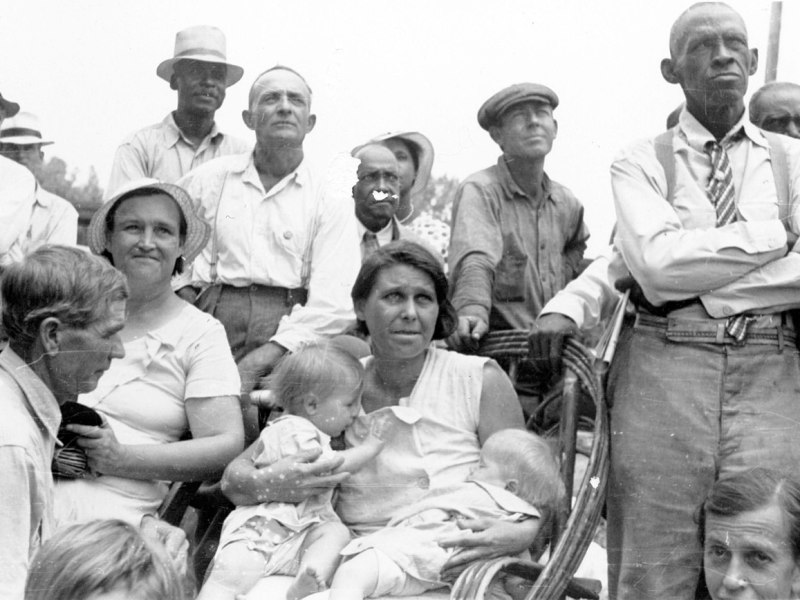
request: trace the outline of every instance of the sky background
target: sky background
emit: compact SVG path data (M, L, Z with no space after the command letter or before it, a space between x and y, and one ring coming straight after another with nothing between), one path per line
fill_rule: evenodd
M57 143L45 149L84 174L94 165L105 188L116 146L130 132L160 120L176 106L176 93L154 73L159 62L172 56L176 31L195 24L213 24L227 34L229 61L245 68L244 78L230 89L216 120L223 130L252 140L240 117L250 85L258 73L279 62L303 72L314 91L313 111L318 115L317 127L306 140L307 154L323 162L379 133L399 129L419 130L430 138L437 152L432 173L460 179L495 162L500 151L476 122L476 111L486 98L512 82L531 81L547 84L560 95L558 138L545 166L550 176L573 190L586 206L586 218L592 233L588 254L593 254L607 242L614 219L608 168L616 152L629 142L661 132L667 114L683 100L680 89L663 81L658 62L668 54L669 26L690 2L625 0L608 1L504 0L294 0L277 3L271 0L186 0L121 2L108 0L8 0L0 9L0 92L41 117L44 135ZM778 80L800 81L800 2L784 2ZM770 1L731 2L748 24L751 46L760 49L759 71L751 80L751 92L764 83Z

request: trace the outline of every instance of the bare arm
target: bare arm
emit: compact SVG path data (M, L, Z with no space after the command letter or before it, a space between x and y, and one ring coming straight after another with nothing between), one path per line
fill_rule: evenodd
M370 423L370 429L364 442L357 446L338 453L345 458L342 464L336 471L352 473L359 470L378 455L397 430L392 415L386 414L372 419Z
M524 417L515 391L511 382L505 372L493 361L487 361L483 369L483 384L481 396L478 434L481 445L496 431L509 428L524 428Z

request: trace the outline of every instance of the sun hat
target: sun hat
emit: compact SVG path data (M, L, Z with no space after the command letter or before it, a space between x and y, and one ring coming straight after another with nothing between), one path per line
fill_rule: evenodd
M207 244L210 234L210 226L198 216L190 197L186 191L178 185L160 182L156 179L146 178L129 182L116 191L115 196L98 209L93 216L87 230L87 243L94 254L101 254L106 248L107 235L106 224L106 217L111 209L124 197L136 190L145 189L166 194L177 202L182 212L187 224L183 255L187 263L191 263Z
M375 143L381 143L390 139L400 139L404 141L410 142L419 150L418 155L418 168L414 184L409 192L412 196L416 195L424 190L430 177L434 158L434 149L432 144L428 138L419 132L413 131L394 131L378 135L365 143L355 147L350 153L353 157L363 148L368 145Z
M42 139L41 128L38 117L32 113L23 111L13 117L5 119L0 126L0 143L4 143L18 145L47 145L52 144L54 142Z
M243 69L239 66L227 62L226 51L226 39L224 33L216 27L204 25L199 25L182 30L176 34L174 54L173 58L165 60L158 65L156 73L160 77L169 83L174 72L174 65L181 60L194 60L227 65L226 88L241 80Z
M545 85L534 83L518 83L504 88L486 100L480 108L477 116L479 124L483 129L487 130L491 127L499 124L501 115L511 107L520 103L530 101L536 101L548 104L554 109L559 105L559 99L555 92Z
M16 103L3 98L2 94L0 94L0 110L2 110L6 118L11 117L15 115L19 112L20 106Z

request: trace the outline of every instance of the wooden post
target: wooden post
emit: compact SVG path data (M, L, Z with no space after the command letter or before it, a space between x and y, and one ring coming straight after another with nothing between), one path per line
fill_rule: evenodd
M768 45L765 74L765 83L775 81L777 77L777 72L781 27L782 1L778 0L771 3Z

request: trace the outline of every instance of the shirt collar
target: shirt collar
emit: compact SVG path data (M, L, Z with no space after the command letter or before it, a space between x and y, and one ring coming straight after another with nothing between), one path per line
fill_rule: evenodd
M386 226L377 232L373 232L379 240L386 238L394 241L399 238L400 223L394 215ZM369 231L365 225L356 217L359 239L363 241L364 234ZM390 237L386 234L391 233Z
M183 133L177 125L175 121L173 112L170 112L162 122L166 127L165 134L167 145L172 147L181 139L190 146L194 147L194 145ZM215 122L210 132L201 143L200 146L207 140L210 142L216 142L224 137L224 133L220 132Z
M689 146L700 151L705 151L705 144L710 141L716 141L713 135L684 107L679 116L679 128ZM723 146L729 145L734 137L741 136L745 137L754 143L768 149L768 143L758 128L750 122L748 113L746 109L737 123L726 133L721 142Z
M61 414L58 402L50 390L44 383L22 359L10 347L6 347L0 354L0 367L8 372L21 388L27 400L37 419L43 423L48 432L53 438L57 438L58 431L61 420Z
M310 181L310 175L307 160L304 158L295 170L288 174L276 184L267 192L264 188L254 162L254 155L255 149L248 154L242 155L240 160L233 164L231 171L235 173L241 173L243 182L254 186L258 188L264 196L269 197L275 195L283 189L291 184L295 184L301 187L308 185Z
M530 200L530 198L520 187L513 178L506 163L504 155L500 155L497 162L498 172L498 180L506 198L511 198L516 196L520 196ZM542 185L543 193L542 198L552 201L554 200L551 193L551 181L546 173L543 173Z
M37 180L36 186L36 190L35 199L36 203L45 208L49 208L52 203L52 198L50 194L45 190L41 186Z

